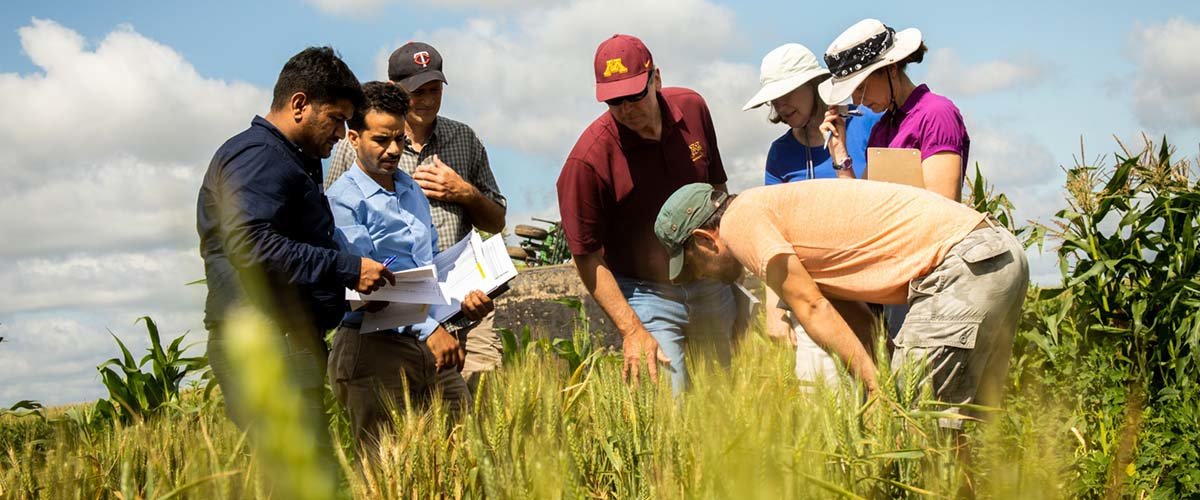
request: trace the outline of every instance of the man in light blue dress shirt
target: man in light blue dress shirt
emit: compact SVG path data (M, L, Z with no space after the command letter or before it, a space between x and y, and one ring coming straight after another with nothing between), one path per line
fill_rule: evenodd
M350 253L383 261L390 260L389 268L395 272L431 264L437 248L437 232L432 222L430 204L417 183L397 165L405 143L404 118L409 106L408 94L400 87L386 82L370 82L363 86L365 102L349 121L348 141L357 149L357 164L332 184L327 193L337 229L336 240ZM360 332L364 311L347 313L336 333L329 364L330 383L336 397L349 410L355 439L361 445L376 446L381 428L391 423L389 405L411 401L418 409L427 405L439 393L453 415L468 409L470 400L467 384L459 372L466 354L456 338L434 319L398 330ZM492 301L478 290L463 300L463 314L476 321L492 311ZM387 303L370 303L367 308L384 308Z

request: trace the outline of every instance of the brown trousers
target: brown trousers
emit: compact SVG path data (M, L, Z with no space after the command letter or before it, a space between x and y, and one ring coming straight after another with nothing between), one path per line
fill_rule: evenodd
M466 383L460 373L453 367L437 371L433 354L424 342L410 335L394 333L374 333L360 334L358 329L342 326L335 334L328 370L331 388L338 401L349 411L355 442L370 449L376 447L382 431L392 424L391 409L404 407L406 399L414 409L428 408L436 393L440 395L454 418L470 409L471 399Z

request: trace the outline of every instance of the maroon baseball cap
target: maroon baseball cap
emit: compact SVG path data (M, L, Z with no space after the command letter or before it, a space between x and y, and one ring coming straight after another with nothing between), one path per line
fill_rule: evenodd
M653 66L652 55L639 38L630 35L616 34L601 43L596 52L594 64L596 83L596 97L598 101L605 101L616 98L640 93L645 88Z
M411 92L428 82L436 80L446 83L445 77L442 71L443 60L439 52L432 46L422 42L408 42L393 52L389 58L388 71L389 80L399 84L406 90Z

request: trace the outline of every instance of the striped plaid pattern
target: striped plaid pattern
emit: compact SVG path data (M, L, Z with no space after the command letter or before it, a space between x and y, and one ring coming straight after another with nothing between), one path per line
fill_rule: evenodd
M438 116L428 141L419 153L407 146L399 161L399 167L411 176L419 165L433 164L432 156L436 154L440 159L488 198L506 207L506 199L500 192L489 163L486 150L472 129L466 124L443 117ZM432 221L438 232L439 250L444 250L465 237L474 226L465 208L461 205L439 201L430 200ZM357 161L356 154L348 140L342 140L336 146L330 159L330 166L324 182L326 188Z

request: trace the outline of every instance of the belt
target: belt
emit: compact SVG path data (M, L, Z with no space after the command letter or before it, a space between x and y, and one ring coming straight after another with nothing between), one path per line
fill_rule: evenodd
M989 213L985 218L976 225L972 230L976 230L988 228L1000 228L999 222Z

